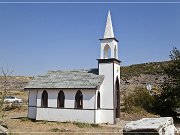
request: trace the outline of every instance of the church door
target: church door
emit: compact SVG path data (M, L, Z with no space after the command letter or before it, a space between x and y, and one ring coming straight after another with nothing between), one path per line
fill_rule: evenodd
M116 98L116 118L120 118L120 96L119 83L119 79L117 78L115 87L116 89L116 94L115 92L116 96L115 95Z

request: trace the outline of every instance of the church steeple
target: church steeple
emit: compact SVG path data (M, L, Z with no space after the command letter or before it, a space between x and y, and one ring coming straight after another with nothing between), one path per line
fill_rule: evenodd
M104 36L104 39L109 38L114 38L114 35L112 23L110 11L108 13L106 24Z
M118 61L118 42L119 42L115 37L114 35L112 23L110 11L108 13L106 25L105 29L104 36L101 40L100 38L101 46L101 52L100 59L117 59Z
M107 119L111 121L111 123L115 123L116 119L120 117L120 97L119 93L120 93L119 89L120 81L120 62L118 59L118 41L115 37L114 35L111 17L110 10L108 13L107 19L104 36L101 40L100 38L101 52L100 59L98 59L98 63L99 75L103 75L104 77L104 79L102 83L101 88L99 91L101 94L101 98L100 96L101 102L101 113L100 115L104 118L102 119ZM106 121L102 121L100 122L104 122Z

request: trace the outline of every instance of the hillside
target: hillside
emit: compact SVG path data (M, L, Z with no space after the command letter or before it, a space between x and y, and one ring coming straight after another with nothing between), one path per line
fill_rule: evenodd
M147 84L152 84L153 88L158 89L164 80L164 77L166 77L162 75L163 71L163 67L166 67L170 62L171 61L167 61L163 62L155 62L139 64L128 66L121 67L121 87L120 87L122 92L125 91L133 90L136 87L140 87L138 86L145 87L146 87ZM9 90L12 91L22 91L25 86L33 77L17 76L12 76L8 78L7 85ZM4 85L4 80L3 76L0 76L0 90L2 90Z
M130 78L136 76L140 76L141 74L156 75L161 75L163 72L163 68L167 66L170 62L171 61L165 61L163 62L153 62L140 64L136 64L128 66L121 67L121 77L124 78Z
M13 90L18 91L22 91L27 83L32 79L32 77L18 76L11 76L7 78L7 83L5 84L5 78L2 76L0 76L0 90L1 90L5 87L3 86L7 85L7 89L10 90L15 91Z
M128 92L132 91L136 88L138 87L142 87L146 88L147 84L151 84L152 86L152 90L156 91L157 93L160 89L161 91L161 87L160 87L164 81L164 80L166 76L164 75L163 74L163 68L167 67L170 62L171 61L165 61L163 62L152 62L148 63L138 64L127 66L121 67L121 88L120 86L121 91L121 95L124 95L124 92Z

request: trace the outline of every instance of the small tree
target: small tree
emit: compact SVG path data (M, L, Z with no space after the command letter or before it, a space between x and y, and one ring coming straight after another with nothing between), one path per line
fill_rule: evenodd
M1 70L3 78L3 87L1 92L2 92L1 98L0 101L0 117L3 117L4 115L3 109L4 101L5 98L7 94L8 86L8 78L13 72L13 70L9 71L8 67L6 70L2 67Z
M157 112L164 116L173 116L174 114L174 109L180 107L180 51L175 47L173 47L173 49L170 53L171 62L170 63L167 67L164 68L164 72L167 76L167 79L166 77L164 83L162 86L162 91L160 96L158 97L157 98L157 106L156 110L158 110Z

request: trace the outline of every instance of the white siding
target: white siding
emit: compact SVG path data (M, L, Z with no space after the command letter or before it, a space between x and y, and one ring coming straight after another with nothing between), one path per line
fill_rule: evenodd
M76 121L81 122L94 123L94 112L96 111L92 110L88 110L72 109L62 109L46 108L37 108L37 115L36 119L39 120L57 121L62 121L60 122L67 121Z
M102 119L101 121L101 110L100 109L95 111L96 116L95 120L96 118L96 123L95 121L96 124L101 123Z
M95 115L96 113L96 122L94 122L98 124L99 123L107 123L107 122L111 124L114 124L114 111L112 110L102 110L98 109L100 110L96 110Z
M37 110L37 114L36 119L39 120L58 121L76 121L83 122L94 123L95 121L95 110L94 110L96 106L95 102L96 98L95 94L96 90L89 89L91 90L84 89L66 89L64 90L62 89L65 95L65 104L64 108L61 109L57 108L57 97L60 90L61 89L55 89L57 90L52 89L40 89L39 91L38 89L37 102L38 107ZM83 109L75 109L75 98L76 92L79 90L82 92L83 96ZM41 100L42 92L45 90L48 92L48 107L50 108L41 108Z
M29 93L29 106L36 106L37 102L36 96L37 94L37 90L30 90Z
M75 96L77 91L80 90L82 92L83 96L83 109L95 109L95 97L96 99L95 94L96 90L90 89L91 90L81 89L83 90L79 89L64 89L66 90L60 89L55 90L53 89L50 89L46 90L48 93L48 107L51 107L56 108L57 106L57 97L60 90L62 90L64 92L65 98L65 108L74 108L75 104ZM37 102L37 106L40 107L41 107L41 99L42 93L45 89L43 90L38 90Z
M36 119L36 113L37 107L36 109L37 103L37 99L36 98L37 94L37 90L30 90L29 92L29 96L28 111L28 118L35 119Z
M28 107L28 118L32 119L36 119L36 114L37 108L35 107Z
M39 89L38 91L36 90L30 90L29 101L29 105L33 105L34 106L36 102L34 101L37 101L37 105L38 108L34 107L29 107L28 113L28 117L31 118L38 120L59 121L74 121L92 123L108 123L106 122L113 124L114 122L114 110L102 110L104 109L95 110L93 109L97 109L97 94L98 90L76 89L67 89L63 90L63 91L65 95L65 108L61 109L57 109L57 97L60 90L60 89L55 90L53 89L45 89L48 93L48 107L50 108L41 108L41 98L43 90L44 89ZM112 101L113 97L112 94L111 87L107 87L106 91L102 87L101 89L102 85L99 90L100 92L100 99L100 104L101 108L105 108L108 109L106 105L108 105L113 108L108 102L113 102L109 100L111 99ZM74 109L75 99L75 95L78 90L82 91L83 97L83 109ZM107 65L110 67L113 65ZM36 93L37 95L37 100L36 99Z
M106 109L114 109L113 102L113 63L100 63L99 66L99 73L100 75L104 75L104 77L105 75L104 80L100 88L101 100L101 108Z
M113 63L99 63L99 74L105 76L104 80L101 86L100 85L101 105L101 111L98 110L96 116L97 114L96 119L97 119L96 121L98 124L101 120L101 123L104 123L108 122L112 124L114 124L115 118L115 106L117 106L115 88L115 87L116 80L117 76L120 82L120 66L118 64L111 62Z
M111 124L114 124L114 110L101 110L101 123L107 123L107 122Z

